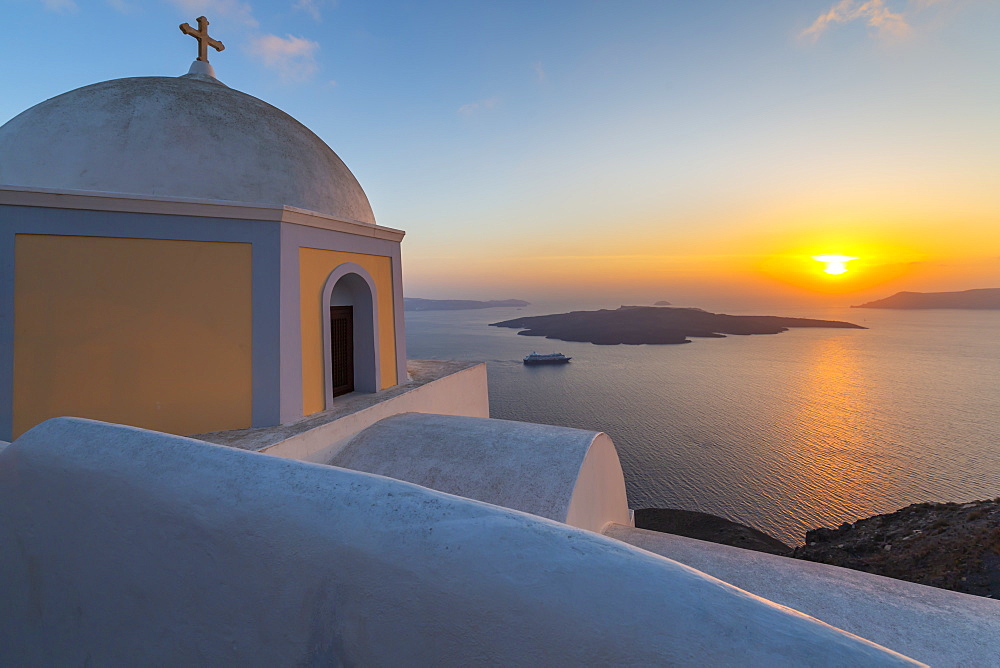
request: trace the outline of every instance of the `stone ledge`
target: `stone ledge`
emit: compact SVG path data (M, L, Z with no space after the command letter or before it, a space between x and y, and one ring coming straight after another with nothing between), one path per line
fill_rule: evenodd
M336 398L334 407L302 418L293 422L269 427L232 430L195 434L189 437L208 442L247 450L260 451L292 438L403 395L438 380L482 364L482 362L452 361L407 360L409 381L375 393L353 393Z

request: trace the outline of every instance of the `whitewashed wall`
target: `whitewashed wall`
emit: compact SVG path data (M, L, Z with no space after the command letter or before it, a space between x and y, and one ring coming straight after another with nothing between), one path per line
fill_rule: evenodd
M347 440L365 428L385 418L399 413L418 412L479 417L489 417L489 405L486 364L479 364L470 368L453 373L411 390L292 437L262 450L269 455L315 462L326 462L346 444Z
M680 562L783 605L789 606L934 666L1000 666L1000 601L949 591L862 572L625 526L613 526L607 535Z
M612 441L606 434L564 427L473 417L408 413L385 418L357 434L336 455L324 463L407 481L440 491L538 515L584 529L600 532L610 523L630 523L623 473Z
M910 664L905 657L731 586L688 567L591 532L382 477L206 444L189 439L78 419L58 418L39 425L0 453L0 647L0 665L98 665L232 665L353 664L371 666L429 665L666 665L873 666Z

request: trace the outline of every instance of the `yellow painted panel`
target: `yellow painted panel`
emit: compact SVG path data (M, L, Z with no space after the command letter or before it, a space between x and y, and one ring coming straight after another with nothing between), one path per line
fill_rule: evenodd
M361 266L373 277L378 293L380 383L382 390L397 384L395 332L393 301L392 266L390 257L308 248L299 248L300 281L300 308L302 348L303 413L307 415L323 410L325 406L325 393L323 337L323 316L325 312L321 305L323 289L330 274L340 264L352 262Z
M251 244L70 236L16 235L15 250L14 436L51 417L69 415L121 423L178 434L251 427L252 397Z

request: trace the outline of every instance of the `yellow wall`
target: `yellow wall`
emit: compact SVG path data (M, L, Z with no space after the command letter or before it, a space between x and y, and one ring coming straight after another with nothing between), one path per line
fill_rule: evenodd
M17 235L15 250L14 437L49 417L67 415L105 420L179 434L251 427L252 395L251 244L67 236Z
M323 410L325 406L325 378L323 342L323 314L329 312L322 308L322 295L325 284L331 272L338 266L346 262L353 262L364 268L374 278L379 300L377 306L379 326L381 388L391 387L397 383L391 258L380 256L305 248L299 248L300 277L300 306L302 349L303 414L307 415Z

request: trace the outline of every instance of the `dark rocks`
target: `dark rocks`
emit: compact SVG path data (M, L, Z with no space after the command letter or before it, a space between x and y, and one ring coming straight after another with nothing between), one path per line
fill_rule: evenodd
M966 503L922 503L909 506L895 512L843 524L836 528L817 528L805 534L806 545L793 549L761 531L710 514L674 509L642 509L634 511L636 527L748 549L838 566L964 593L1000 599L1000 498Z
M959 503L924 503L912 505L890 514L878 515L833 529L823 528L806 532L806 545L795 549L793 557L853 569L970 594L1000 598L1000 499Z
M635 526L639 528L673 534L731 546L785 556L790 555L793 549L765 533L753 528L711 514L675 509L654 509L640 509L635 511Z

